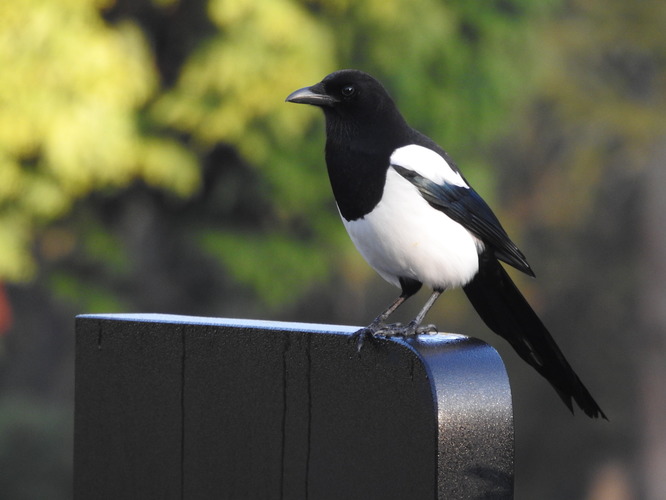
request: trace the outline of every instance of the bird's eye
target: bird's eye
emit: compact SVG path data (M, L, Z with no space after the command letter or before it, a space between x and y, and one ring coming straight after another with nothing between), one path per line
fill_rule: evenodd
M343 97L348 98L352 97L356 92L356 88L352 85L346 85L348 86L344 86L341 90L341 93Z

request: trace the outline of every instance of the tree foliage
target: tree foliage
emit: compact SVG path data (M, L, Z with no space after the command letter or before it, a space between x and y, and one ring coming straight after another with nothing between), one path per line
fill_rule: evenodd
M142 178L149 184L185 195L191 193L198 183L196 161L192 152L178 142L141 127L141 111L158 89L158 81L149 47L141 30L130 20L114 26L107 25L99 14L105 3L98 0L61 2L57 1L23 0L19 2L4 2L0 9L0 67L4 68L0 88L0 253L0 278L15 280L30 278L35 271L30 249L37 230L67 213L75 200L101 188L125 186L135 178Z

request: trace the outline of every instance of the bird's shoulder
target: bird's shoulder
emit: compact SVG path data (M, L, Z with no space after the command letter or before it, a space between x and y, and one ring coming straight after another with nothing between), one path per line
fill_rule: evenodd
M460 224L494 250L495 256L531 276L533 273L523 254L511 240L493 212L480 195L471 187L449 155L439 146L425 135L415 132L412 143L396 149L392 155L390 165L395 171L417 188L420 194L433 208L442 212Z
M393 152L398 154L394 160L399 161L409 162L410 166L416 169L423 171L423 174L430 174L434 181L441 180L446 182L464 187L469 187L469 184L456 163L446 150L429 137L415 129L410 128L408 141ZM408 164L403 166L409 168ZM392 164L394 159L392 156Z

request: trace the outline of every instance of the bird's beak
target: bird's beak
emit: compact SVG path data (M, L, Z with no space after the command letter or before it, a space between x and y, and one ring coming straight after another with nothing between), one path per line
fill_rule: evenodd
M307 87L294 91L286 98L286 102L308 104L321 107L324 106L330 107L339 101L331 96L325 93L319 84L309 87Z

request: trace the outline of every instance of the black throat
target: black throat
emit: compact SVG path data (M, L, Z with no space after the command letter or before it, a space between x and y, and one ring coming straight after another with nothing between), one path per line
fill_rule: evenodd
M409 143L410 129L397 111L384 117L370 120L345 120L332 112L326 113L326 160L329 177L335 198L342 217L348 221L362 218L374 209L382 197L391 155L396 149Z

